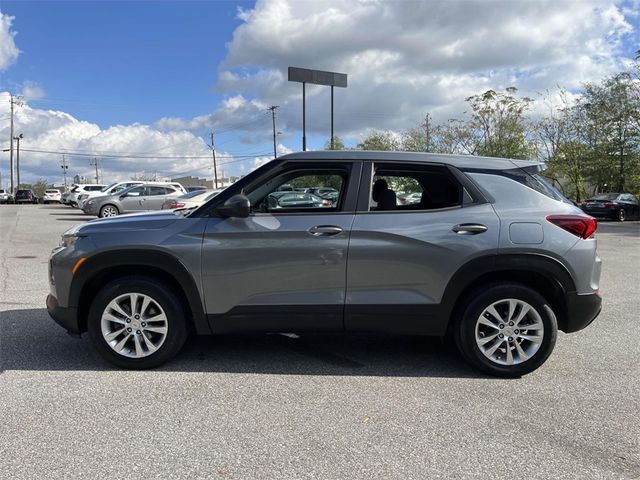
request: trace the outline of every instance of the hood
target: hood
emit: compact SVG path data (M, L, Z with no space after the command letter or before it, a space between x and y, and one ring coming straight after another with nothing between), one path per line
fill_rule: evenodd
M115 217L95 219L75 227L67 232L73 231L74 234L88 234L107 230L111 231L138 230L142 229L147 230L161 229L184 217L176 215L173 211L163 210L151 212L144 212L132 214L120 215Z

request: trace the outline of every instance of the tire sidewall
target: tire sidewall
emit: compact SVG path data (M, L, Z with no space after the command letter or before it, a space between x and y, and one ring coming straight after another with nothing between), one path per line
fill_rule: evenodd
M624 209L625 208L621 208L618 213L617 218L618 221L623 222L626 220L626 213Z
M488 287L471 298L459 321L458 338L458 345L464 358L475 367L488 374L501 377L519 377L533 371L542 365L553 351L557 336L557 321L554 315L549 313L548 308L552 311L551 306L541 295L529 288L518 284L496 284ZM522 363L510 366L501 365L493 362L484 356L477 344L475 338L476 322L482 311L494 302L508 298L512 298L525 301L534 308L541 317L544 327L544 336L542 344L536 353L528 360Z
M151 368L161 365L178 353L187 338L187 329L183 306L175 295L164 285L146 277L131 276L115 280L105 286L96 296L90 307L87 326L89 336L98 351L106 360L119 367L131 369L144 369ZM167 317L167 336L164 342L155 353L143 358L131 358L120 355L109 346L102 335L101 326L101 317L108 303L119 296L131 292L140 293L150 296L161 306Z

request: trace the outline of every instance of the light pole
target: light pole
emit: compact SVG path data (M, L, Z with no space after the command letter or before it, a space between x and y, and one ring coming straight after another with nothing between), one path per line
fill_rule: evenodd
M63 169L64 183L64 187L65 193L67 190L67 174L68 166L66 163L66 159L64 153L62 156L62 163L61 168Z
M17 189L20 189L20 140L24 137L22 133L17 136L12 138L17 141L16 156L16 165L17 185Z

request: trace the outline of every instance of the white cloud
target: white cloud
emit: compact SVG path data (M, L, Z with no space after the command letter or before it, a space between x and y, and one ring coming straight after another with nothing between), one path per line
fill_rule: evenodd
M33 82L26 82L23 86L20 95L27 101L37 100L45 97L45 93L42 87L37 84Z
M62 179L60 164L62 153L31 152L35 150L50 152L82 152L83 156L67 155L68 172L72 178L76 173L93 179L93 169L88 160L95 155L101 157L105 181L113 181L131 178L133 174L142 172L151 173L157 172L158 176L164 178L186 175L204 176L208 178L212 177L212 163L210 151L201 138L186 130L162 131L148 125L115 125L103 130L95 124L79 120L64 112L32 108L27 104L16 108L15 119L15 132L25 134L21 144L21 180L30 181L42 177L58 182ZM8 182L8 153L2 153L0 158L4 183ZM219 168L234 160L233 156L222 150L218 150ZM9 122L1 122L0 138L9 138ZM8 102L0 102L0 117L8 117ZM0 96L7 97L8 92L0 92ZM6 148L4 140L1 145Z
M518 87L524 96L559 86L576 90L583 82L594 81L623 68L626 60L621 53L624 40L632 41L638 34L627 5L620 6L616 1L476 1L391 2L364 0L317 0L311 3L288 0L258 0L253 9L241 9L238 16L244 22L235 30L215 88L229 94L240 92L248 98L281 105L279 120L284 128L299 129L301 125L301 85L288 83L285 76L288 65L345 72L349 74L349 88L336 90L336 134L354 139L369 128L398 130L414 125L429 111L437 121L461 115L465 108L464 98L491 88ZM307 132L329 136L329 93L326 87L307 86Z
M17 47L14 40L15 34L17 33L11 30L12 23L15 17L9 16L0 12L0 71L6 70L9 67L16 61L21 51Z

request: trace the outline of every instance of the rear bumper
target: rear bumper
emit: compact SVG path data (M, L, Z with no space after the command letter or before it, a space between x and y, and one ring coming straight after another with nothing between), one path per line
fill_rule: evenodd
M599 314L601 310L602 298L597 294L590 294L580 295L574 294L567 294L567 319L566 324L562 330L569 334L583 329L593 322Z
M72 307L60 307L56 297L50 294L46 297L46 304L47 310L51 318L70 333L77 334L81 333L78 323L77 309Z

